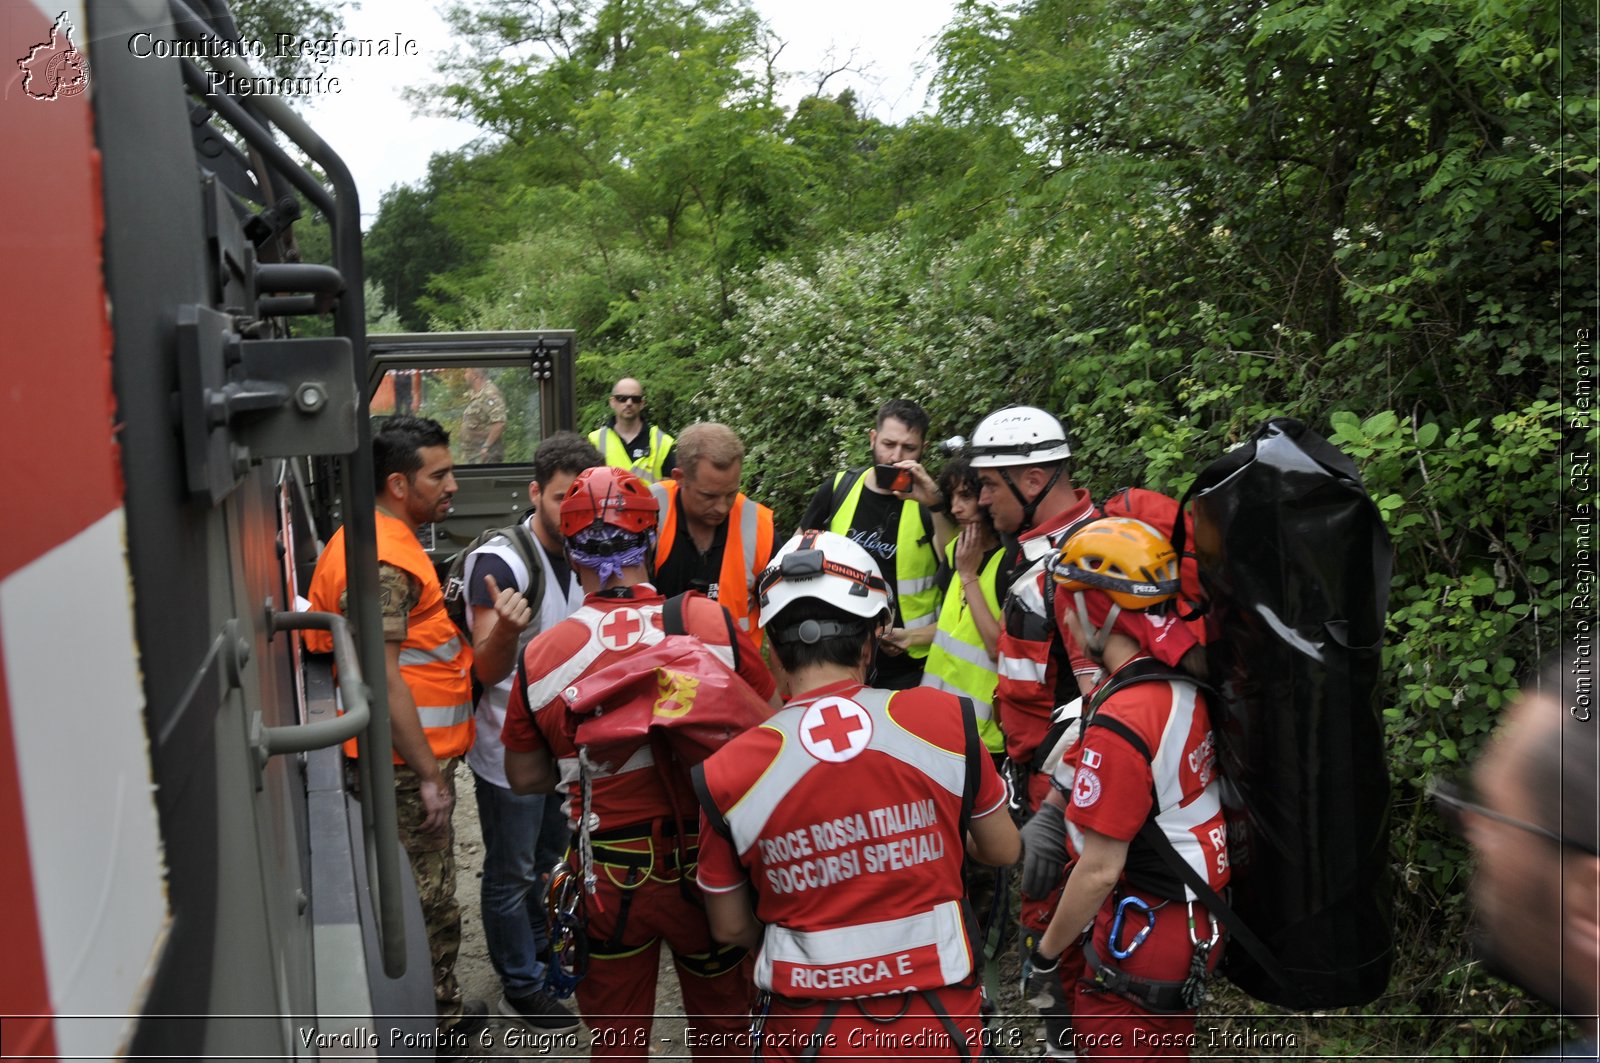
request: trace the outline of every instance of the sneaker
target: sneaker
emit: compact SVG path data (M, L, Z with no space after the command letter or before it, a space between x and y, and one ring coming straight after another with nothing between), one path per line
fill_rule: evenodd
M463 1000L461 1017L446 1030L442 1031L435 1058L442 1063L473 1063L479 1058L474 1051L478 1046L479 1036L486 1027L488 1019L488 1007L484 1001L476 999Z
M499 1002L498 1009L500 1014L538 1030L566 1030L578 1026L580 1022L549 990L540 989L526 995L514 997L503 995Z

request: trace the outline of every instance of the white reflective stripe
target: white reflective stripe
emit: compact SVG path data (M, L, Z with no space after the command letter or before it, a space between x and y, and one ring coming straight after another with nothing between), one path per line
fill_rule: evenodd
M1045 681L1047 669L1046 663L1002 654L998 662L997 672L1001 677L1017 681L1041 683Z
M599 640L597 629L600 622L609 612L586 605L578 610L568 619L580 622L589 630L589 639L579 650L549 673L528 685L527 702L530 712L536 712L552 701L585 672L588 667L608 649ZM645 619L645 630L636 646L647 647L656 645L665 637L659 625L652 620L660 611L661 605L636 607Z
M753 584L755 575L754 570L756 559L756 544L759 514L757 504L745 497L741 504L742 510L740 524L740 529L743 557L743 573L747 587Z
M793 733L804 710L798 706L786 709L762 726L772 728L782 736L782 744L769 767L757 781L724 815L738 853L749 850L760 836L780 800L789 793L815 762L807 755L800 757L785 754L799 745Z
M1043 616L1045 612L1045 605L1043 589L1043 581L1044 575L1040 566L1036 566L1014 581L1009 592L1010 598L1025 610L1035 615Z
M994 671L995 663L989 656L985 648L981 646L974 646L957 638L950 632L941 628L936 634L933 644L952 657L987 671Z
M1151 768L1157 789L1156 796L1158 810L1177 806L1182 798L1182 782L1180 775L1183 746L1192 727L1195 708L1195 689L1191 684L1167 682L1165 685L1171 696L1163 731L1152 753Z
M774 965L780 963L822 967L838 967L931 946L936 948L940 966L938 985L949 985L959 982L972 972L972 958L965 932L960 901L946 901L919 915L812 932L795 931L774 923L767 926L755 970L755 983L765 990L783 992L784 988L773 985ZM887 987L882 991L895 992L902 986L899 982L893 988Z
M761 835L776 807L818 761L803 748L796 732L806 707L804 703L787 707L762 726L778 731L783 737L783 744L764 773L725 814L737 851L746 852ZM868 711L874 721L873 733L865 749L880 752L913 767L952 794L962 796L966 782L965 755L942 749L900 727L886 711L892 692L863 687L850 699Z
M403 666L412 666L433 663L452 663L461 652L461 643L458 637L453 637L440 646L430 650L413 647L400 649L399 664Z
M1172 703L1162 735L1151 762L1152 775L1157 785L1157 824L1186 862L1209 881L1213 877L1208 866L1208 853L1192 831L1221 813L1219 790L1214 781L1187 805L1183 805L1181 770L1185 744L1192 729L1197 706L1195 686L1187 683L1167 683L1172 693ZM1185 898L1194 899L1195 893L1185 884Z
M932 589L936 584L936 578L932 576L922 578L908 579L897 579L896 584L897 593L902 597L915 595Z
M936 614L929 613L915 618L904 620L904 629L911 630L927 626L936 622Z
M424 729L445 729L465 723L471 716L474 707L469 703L463 703L458 705L437 707L429 706L419 706L417 710L420 723Z

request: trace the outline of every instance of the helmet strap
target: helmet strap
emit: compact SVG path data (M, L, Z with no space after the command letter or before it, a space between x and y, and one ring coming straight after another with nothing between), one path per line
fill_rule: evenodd
M1042 501L1053 489L1061 477L1064 466L1063 462L1058 461L1049 480L1031 501L1025 498L1021 491L1011 478L1007 468L1001 467L997 470L1004 482L1022 507L1022 521L1018 530L1026 530L1033 525L1035 512Z
M1074 599L1080 626L1084 634L1086 652L1097 660L1102 660L1108 639L1114 625L1121 612L1121 606L1113 600L1104 624L1098 628L1093 626L1088 615L1083 590L1074 591Z

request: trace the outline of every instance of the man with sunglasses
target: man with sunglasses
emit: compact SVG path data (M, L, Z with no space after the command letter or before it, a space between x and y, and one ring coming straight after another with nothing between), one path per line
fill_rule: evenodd
M588 438L600 451L610 466L629 470L648 485L670 478L675 465L674 437L643 418L645 400L641 383L633 378L621 378L613 387L609 401L613 414L606 425L590 433Z
M1596 1060L1596 1014L1600 1004L1600 829L1597 824L1600 766L1600 718L1595 717L1593 678L1597 648L1594 636L1570 641L1564 654L1553 657L1507 713L1498 732L1472 774L1473 787L1438 786L1432 793L1440 809L1456 821L1477 854L1477 868L1470 890L1480 931L1475 945L1487 970L1528 990L1580 1024L1584 1039L1555 1049L1555 1058Z

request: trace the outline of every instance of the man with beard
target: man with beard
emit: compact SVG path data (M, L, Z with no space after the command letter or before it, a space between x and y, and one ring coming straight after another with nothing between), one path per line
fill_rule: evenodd
M437 573L416 535L423 525L441 520L449 511L457 488L447 433L436 421L408 416L388 418L373 436L377 550L389 710L395 762L394 781L398 829L415 877L429 942L439 1027L459 1044L481 1027L485 1008L480 1000L464 1004L454 971L461 938L452 821L455 798L453 775L459 759L471 748L474 734L471 677L473 653L446 612ZM343 526L326 545L312 577L309 598L315 611L348 613ZM307 632L305 645L314 652L330 652L333 640L326 632ZM344 746L348 757L359 756L356 739Z
M920 463L930 422L927 414L916 402L894 398L880 408L868 437L874 465L840 471L819 485L801 518L800 529L828 530L845 536L868 552L894 593L895 623L878 643L868 680L881 689L907 689L920 683L934 633L939 594L935 522L942 524L940 541L953 534L948 502Z

